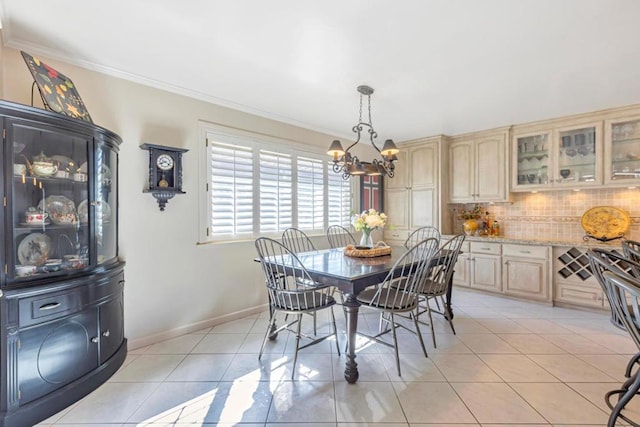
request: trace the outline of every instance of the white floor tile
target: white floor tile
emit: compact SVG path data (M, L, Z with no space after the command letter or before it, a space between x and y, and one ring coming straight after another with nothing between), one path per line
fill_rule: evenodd
M307 422L336 422L336 400L333 381L284 381L279 383L273 392L273 397L266 420L269 422L299 422L304 419Z
M406 418L395 391L391 383L387 382L371 382L359 381L355 384L350 384L343 382L335 382L335 394L337 417L337 422L378 423L386 423L407 422Z
M446 383L402 383L394 382L393 384L407 419L411 423L437 423L441 424L452 423L476 423L477 421L456 393L450 384Z
M566 385L561 383L512 383L511 386L538 412L549 422L555 424L580 424L585 425L590 424L605 425L608 418L607 414L576 392Z
M495 372L506 382L559 382L559 380L530 359L525 355L480 354L479 357Z
M454 383L452 386L476 419L482 424L487 423L517 424L545 422L545 419L539 414L508 385L503 383Z

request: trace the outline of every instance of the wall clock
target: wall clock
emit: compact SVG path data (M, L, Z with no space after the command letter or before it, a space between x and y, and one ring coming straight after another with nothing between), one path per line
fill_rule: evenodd
M164 212L167 202L177 194L186 194L182 189L182 154L189 150L179 148L150 144L143 144L139 147L149 151L148 187L142 191L146 193L151 193L158 203L160 210Z

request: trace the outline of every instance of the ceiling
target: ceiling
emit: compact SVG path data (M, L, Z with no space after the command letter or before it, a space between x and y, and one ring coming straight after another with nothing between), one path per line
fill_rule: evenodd
M372 97L372 119L381 141L388 138L400 141L442 133L450 135L631 104L640 103L640 1L636 0L379 0L224 0L120 0L102 1L70 0L0 0L0 15L4 42L7 46L244 111L336 135L349 136L358 116L358 85L366 84L376 89Z

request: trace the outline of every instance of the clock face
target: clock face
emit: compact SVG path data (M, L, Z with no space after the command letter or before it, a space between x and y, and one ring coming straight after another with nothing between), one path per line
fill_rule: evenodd
M156 165L157 163L158 168L159 168L164 171L171 169L174 165L174 161L172 157L170 155L166 154L162 154L157 157Z

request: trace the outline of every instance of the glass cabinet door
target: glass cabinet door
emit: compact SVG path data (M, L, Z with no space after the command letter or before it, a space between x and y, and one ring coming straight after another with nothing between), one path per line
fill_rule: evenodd
M12 240L7 241L6 270L9 280L37 276L59 274L86 267L89 263L90 240L89 225L77 212L89 195L89 183L87 167L92 140L82 135L66 132L44 126L35 127L27 123L6 120L8 150L11 154L7 162L11 166L5 176L10 179L12 188L10 200L12 222Z
M639 182L640 176L640 119L631 119L620 121L607 121L606 130L605 173L605 178L607 183L623 183L635 185Z
M98 147L95 154L96 174L96 181L95 200L90 204L94 212L96 240L97 244L97 263L99 264L117 257L117 214L115 210L117 209L117 153L103 145Z
M525 135L515 137L514 155L516 167L513 173L512 181L514 189L534 189L538 187L547 186L551 177L549 176L550 164L551 137L550 133L541 133L537 134Z
M600 137L599 126L593 126L558 130L556 159L557 158L555 171L556 183L562 186L578 187L601 184L599 169L599 141Z

